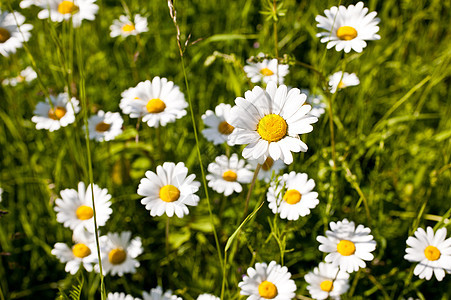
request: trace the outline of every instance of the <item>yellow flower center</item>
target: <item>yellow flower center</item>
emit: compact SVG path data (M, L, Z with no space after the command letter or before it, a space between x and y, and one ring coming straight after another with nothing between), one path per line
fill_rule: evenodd
M109 262L114 265L122 264L126 259L127 254L126 253L123 249L119 248L114 248L116 249L111 250L108 255Z
M77 208L76 213L77 218L81 220L87 220L93 217L93 210L91 207L84 205L82 205Z
M150 113L159 113L165 110L166 106L164 102L160 99L158 98L153 99L149 100L146 106L147 111Z
M333 290L333 282L329 280L325 280L321 282L320 286L321 290L326 291L324 292L329 292Z
M259 295L263 298L268 299L272 299L276 297L278 293L277 288L274 284L268 281L264 281L259 285L258 289Z
M257 131L261 137L263 139L269 142L276 142L280 140L287 135L287 130L288 126L285 120L281 116L274 114L268 114L262 118L259 122L257 126Z
M231 170L227 170L229 171L224 172L222 178L223 176L223 179L227 181L232 182L236 181L237 177L237 173Z
M342 40L351 40L357 37L357 32L355 28L348 26L343 26L339 27L336 33L338 38Z
M425 256L428 260L433 261L437 260L440 258L441 254L440 250L434 246L429 245L429 246L426 247L424 251Z
M102 121L103 122L100 122L96 125L95 130L98 132L104 132L110 129L111 125L112 124L108 124Z
M343 81L340 81L338 85L338 89L341 89L346 87L346 84L343 83Z
M222 134L226 135L230 135L233 132L234 128L234 127L225 121L222 121L218 126L218 131Z
M355 253L356 248L354 243L348 240L342 240L338 243L337 248L337 252L344 256L349 256Z
M292 205L298 203L301 199L302 196L300 192L294 189L291 189L287 191L283 197L283 201L284 199L287 203Z
M268 68L264 67L266 68L261 69L260 72L263 76L270 76L274 75L274 72Z
M75 257L82 258L89 256L91 253L91 251L89 247L82 243L77 243L79 244L74 245L72 249L73 254Z
M262 165L262 169L265 171L271 170L270 169L273 165L274 164L274 160L270 157L268 157Z
M63 107L57 107L59 106L52 108L51 107L48 113L48 117L54 120L58 120L62 118L66 113L66 109Z
M130 32L134 30L135 30L135 26L132 24L126 24L122 27L122 31L125 32Z
M5 42L11 37L11 33L6 29L2 27L0 27L0 43L4 43Z
M58 12L62 14L71 14L76 13L79 9L79 7L74 4L73 1L69 1L65 0L66 1L62 1L58 6Z
M179 199L180 195L180 192L178 188L172 185L164 185L160 190L159 195L162 200L166 202L173 202Z

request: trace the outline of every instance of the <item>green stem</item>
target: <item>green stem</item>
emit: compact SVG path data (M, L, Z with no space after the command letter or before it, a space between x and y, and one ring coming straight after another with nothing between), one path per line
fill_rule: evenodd
M255 185L258 174L261 168L261 164L258 164L254 172L253 177L250 188L249 189L246 198L245 206L243 216L241 219L242 221L246 218L249 204L250 198Z

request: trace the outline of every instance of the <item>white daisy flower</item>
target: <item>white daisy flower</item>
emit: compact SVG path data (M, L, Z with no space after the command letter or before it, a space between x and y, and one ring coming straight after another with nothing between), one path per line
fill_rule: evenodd
M297 173L293 171L288 174L284 174L279 182L272 182L267 194L267 199L269 203L269 207L274 214L279 213L281 219L298 220L300 216L303 217L310 214L310 209L314 208L319 204L318 193L312 191L315 186L315 183L313 179L309 179L306 173Z
M136 298L130 295L128 295L124 293L114 292L116 293L108 293L107 299L110 300L141 300L140 298Z
M246 73L248 78L250 78L251 82L256 83L263 81L264 83L268 83L269 81L273 81L279 84L283 84L284 78L288 73L289 65L279 64L278 63L277 59L265 59L261 62L254 63L248 61L248 65L244 66L244 70ZM258 56L265 56L261 52Z
M5 85L15 86L19 83L32 81L37 78L37 74L33 69L32 67L28 66L28 67L21 71L18 76L17 76L13 78L5 79L1 83Z
M451 274L451 238L446 239L447 231L445 227L437 230L435 234L431 227L427 227L426 231L419 227L414 234L415 237L412 236L408 238L406 244L411 247L406 249L405 259L411 262L419 262L414 269L414 274L418 276L422 279L431 280L433 273L438 281L442 281L445 276L445 271Z
M309 90L305 89L301 89L301 93L306 94L307 98L306 103L310 104L312 107L312 109L309 114L314 116L318 118L325 113L326 103L325 103L323 98L321 95L317 95L311 94Z
M44 4L40 6L44 9L38 13L38 19L46 19L50 18L53 22L62 22L65 20L72 20L73 27L79 27L83 20L88 20L92 21L95 19L95 15L98 11L99 8L97 4L95 4L96 0L46 0Z
M261 166L261 168L258 174L258 178L259 180L263 180L267 183L269 183L273 175L273 173L277 176L280 172L282 170L286 168L287 166L283 161L279 159L275 161L270 157L267 157L267 158ZM251 165L253 170L257 169L258 161L256 160L252 160L252 159L248 161Z
M344 294L349 288L348 278L349 280L349 274L343 271L339 271L339 268L331 264L321 262L318 267L314 268L313 272L310 272L304 276L305 280L309 285L307 287L313 299L321 300L331 298L336 299L340 299L340 295Z
M92 204L92 195L91 184L86 189L84 183L80 182L78 185L78 191L71 189L66 189L61 191L61 199L56 199L54 208L57 213L57 221L64 224L65 227L68 227L76 233L85 230L92 233L95 231ZM109 195L107 189L102 189L94 183L94 197L96 212L96 216L97 226L104 226L112 213L111 204L111 195Z
M289 300L295 297L296 286L294 281L290 279L291 275L287 267L283 267L274 261L271 261L268 266L266 263L256 263L255 268L250 267L247 271L247 275L244 276L242 281L237 285L241 288L240 294L243 295L250 296L246 299L253 300L262 300L266 299L285 300Z
M335 93L337 90L345 88L351 86L356 86L360 84L360 82L358 78L354 72L350 74L346 72L344 74L342 73L344 72L340 71L335 73L329 77L329 86L331 93Z
M19 5L20 5L21 8L27 8L33 5L36 6L41 7L45 4L47 0L22 0Z
M71 247L64 243L56 243L53 248L51 252L54 255L59 259L61 263L66 263L65 271L73 275L79 270L80 266L83 266L90 273L93 269L93 265L98 262L97 250L95 242L93 235L79 234L75 240L77 242Z
M75 113L78 113L80 109L78 105L79 105L79 101L73 97L69 100L69 97L67 93L61 93L56 96L50 95L50 99L46 97L45 102L39 102L36 106L34 112L35 116L33 116L31 120L36 124L36 129L46 129L52 132L53 131L57 130L61 127L65 127L75 121ZM53 108L51 107L50 102L53 104Z
M353 50L360 53L367 45L366 40L377 40L381 38L377 33L380 28L376 25L380 22L380 18L376 18L377 12L372 12L368 14L368 8L364 7L363 2L358 2L355 6L351 5L347 8L343 6L338 7L334 6L324 11L326 17L317 15L316 20L318 22L317 27L326 30L325 32L318 33L316 37L321 37L321 43L327 43L327 49L330 49L335 46L336 51L344 50L348 54L353 48Z
M24 16L17 12L10 13L6 11L0 11L0 54L7 57L11 54L15 53L17 48L22 48L24 42L28 41L31 35L29 31L33 29L33 25L29 24L24 24L25 20Z
M131 232L127 231L119 234L117 233L109 233L105 236L101 236L101 242L103 246L102 250L103 254L102 260L102 264L105 274L111 273L113 275L123 276L124 273L135 273L140 264L136 259L143 251L142 243L140 237L137 237L131 240Z
M175 295L172 295L172 291L171 290L167 290L167 291L163 293L162 287L158 286L155 288L151 289L150 293L144 292L143 293L143 300L183 300L182 298Z
M220 300L220 298L210 294L202 294L198 296L197 300Z
M226 142L231 146L234 144L228 141L228 136L234 131L234 127L229 124L231 105L222 103L215 107L215 111L207 110L205 114L201 116L204 123L209 128L205 128L202 132L206 139L216 145Z
M236 128L229 136L229 140L235 144L248 144L243 151L242 154L245 159L255 159L262 164L270 156L273 160L282 159L286 164L290 164L294 161L291 152L307 151L307 145L301 141L299 135L310 132L314 129L310 124L317 122L317 118L308 114L311 109L311 105L304 105L306 99L306 95L300 93L299 89L294 88L287 92L287 88L284 84L277 88L276 83L271 81L268 84L265 90L257 86L252 90L245 93L245 98L239 97L235 100L236 106L232 106L230 124Z
M116 112L105 112L101 110L97 112L97 114L90 117L88 121L89 135L90 139L94 139L101 142L106 141L114 140L116 136L122 133L123 120L120 114Z
M142 178L138 187L138 194L145 197L140 201L150 212L150 216L162 216L165 212L167 216L172 217L174 214L181 219L184 215L190 214L187 206L197 206L200 198L195 194L198 190L200 186L199 182L194 180L196 176L193 174L187 176L188 170L182 161L177 164L170 162L166 162L161 166L157 166L156 173L149 171L146 172L146 178Z
M189 105L185 100L184 95L174 83L165 78L155 77L151 82L148 80L140 83L134 88L129 89L123 92L120 106L124 113L129 114L131 118L137 118L142 117L143 122L147 122L149 127L153 127L166 126L167 123L175 122L175 120L187 115L185 108Z
M317 241L321 243L319 250L323 252L330 253L325 257L325 261L340 267L340 269L349 273L356 271L361 267L365 267L366 265L364 261L370 261L375 257L370 252L374 251L376 247L376 243L370 234L371 230L363 225L359 225L355 229L355 223L346 219L336 222L330 222L330 227L332 231L326 231L326 237L322 236L317 236Z
M127 37L131 35L137 35L144 32L148 32L148 24L147 19L139 14L135 15L133 22L128 16L122 15L118 19L114 20L112 25L110 27L111 32L110 35L113 38L118 36Z
M234 192L240 193L242 190L241 184L246 184L252 182L253 173L250 169L250 165L246 165L245 161L239 159L237 154L233 153L229 159L226 155L222 155L215 158L215 162L208 164L208 170L210 173L205 177L209 181L207 185L217 192L222 193L226 196L230 195Z

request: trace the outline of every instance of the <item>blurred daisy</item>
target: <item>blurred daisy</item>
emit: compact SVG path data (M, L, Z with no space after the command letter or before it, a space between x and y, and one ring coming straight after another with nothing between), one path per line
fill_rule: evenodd
M368 8L364 7L363 2L358 2L355 6L351 5L347 8L343 6L338 7L334 6L329 10L327 8L324 12L326 16L317 16L316 21L318 22L317 27L326 30L325 32L318 33L316 37L321 37L321 43L327 43L327 50L335 46L336 51L344 50L348 54L353 48L353 50L360 53L367 45L366 40L377 40L381 38L377 33L380 28L376 25L380 22L380 18L376 18L377 12L372 12L368 14Z
M130 118L137 118L142 117L143 122L147 122L149 127L153 127L166 126L167 123L175 122L175 120L185 116L187 112L185 109L188 105L183 94L173 82L169 81L165 78L155 77L152 82L148 80L140 83L135 87L123 92L120 106L124 113L130 114Z
M35 116L33 116L31 120L36 124L36 129L46 129L52 132L53 131L57 130L61 127L65 127L75 121L75 113L78 113L80 109L78 105L79 105L79 101L73 97L69 100L69 97L67 93L61 93L56 96L50 95L50 99L47 97L45 102L39 102L36 106L34 112ZM50 102L53 104L53 108L51 107Z
M89 135L90 139L94 139L101 142L113 140L116 136L122 133L122 128L123 120L120 114L116 112L105 112L101 110L97 112L97 114L90 117L88 121Z
M29 31L33 29L33 25L29 24L24 24L25 20L24 16L17 12L10 13L6 11L2 11L0 8L0 54L7 57L11 54L15 53L17 48L22 48L24 42L28 41L31 35Z
M207 110L205 114L201 116L204 123L209 128L205 128L202 132L206 139L216 145L226 142L231 146L234 145L228 140L228 136L234 131L234 127L229 124L230 116L231 105L222 103L215 107L215 111Z
M281 160L279 159L275 161L270 157L267 157L267 158L261 166L261 168L258 174L258 178L259 180L263 180L268 183L269 183L273 175L273 173L277 176L280 172L281 170L286 168L287 165ZM255 170L258 164L258 160L248 160L251 165L253 170Z
M170 290L167 291L163 293L163 291L161 287L159 286L155 287L157 288L151 289L150 293L144 292L143 293L143 300L181 300L183 299L175 295L172 295L172 291Z
M277 59L263 59L263 62L252 63L254 62L248 62L248 65L244 66L244 70L246 73L248 78L250 78L251 82L256 83L263 81L264 83L268 83L269 81L273 81L279 84L283 84L284 78L288 73L289 65L280 64L278 65ZM265 56L261 52L258 56Z
M46 2L40 7L44 8L38 14L38 19L46 19L50 18L53 22L61 22L65 20L72 20L73 27L79 27L83 20L89 20L91 21L95 19L95 15L98 11L99 8L97 4L95 4L96 0L46 0Z
M134 18L133 23L127 16L123 15L120 16L119 19L114 20L112 25L110 27L111 32L110 35L113 38L118 36L127 37L131 35L137 35L144 32L148 32L148 26L147 19L138 14Z
M325 261L340 267L340 269L349 273L356 271L361 267L366 267L364 260L370 261L375 257L370 252L374 251L376 247L376 243L370 234L371 230L363 225L359 225L355 229L355 223L346 219L336 222L330 222L330 227L332 231L326 231L326 237L322 236L317 236L317 241L321 243L319 250L329 254L325 257Z
M288 271L287 267L283 267L274 261L271 261L268 266L266 263L256 263L255 268L250 267L247 271L247 275L244 276L242 281L237 285L241 288L240 294L243 295L250 296L246 299L253 300L260 300L269 299L288 300L295 297L296 286L294 281L290 278L292 274Z
M137 237L131 240L131 232L127 231L119 234L117 233L109 233L105 236L101 237L101 242L103 246L103 251L102 264L105 274L111 273L113 275L123 276L124 273L135 273L140 264L135 258L143 252L142 243L140 237Z
M4 191L3 188L0 188L0 202L2 202L2 198L3 192Z
M23 8L27 8L33 5L35 6L42 7L46 5L46 1L48 0L22 0L20 3L20 7Z
M265 90L257 86L252 90L245 93L245 98L239 97L235 100L236 106L232 106L230 124L236 128L229 136L229 140L235 144L248 144L243 151L242 154L245 159L255 159L262 164L270 156L273 160L282 159L286 164L290 164L294 161L291 152L307 151L307 145L301 141L299 135L310 132L314 129L310 124L317 122L317 118L308 114L311 109L311 105L304 105L307 96L300 94L299 89L294 88L287 92L287 87L284 85L277 87L276 83L271 81L268 84Z
M279 182L272 182L267 194L267 199L269 203L269 207L274 214L279 213L281 219L298 220L300 216L303 217L310 214L310 210L316 207L319 203L318 196L318 192L311 192L315 186L315 183L313 179L309 179L306 173L297 173L293 171L288 174L284 174Z
M18 76L17 76L13 78L5 79L1 83L5 85L15 86L19 83L32 81L37 78L37 74L33 69L32 67L28 66L28 67L21 71Z
M229 159L226 155L222 155L215 158L215 162L208 164L208 170L210 173L205 177L209 181L207 185L217 192L222 193L226 196L230 195L234 192L240 193L242 190L241 184L246 184L252 182L253 173L250 169L250 165L246 165L245 161L239 159L237 154L233 153Z
M133 296L125 294L126 293L120 293L117 292L113 293L108 293L108 300L142 300L139 298L134 298Z
M150 216L162 216L165 212L167 216L171 217L175 214L180 218L190 213L187 206L197 206L200 198L195 194L198 190L200 186L199 182L194 180L196 176L192 174L187 177L188 171L183 162L179 162L177 165L171 162L166 162L161 166L157 166L156 173L149 171L146 172L146 178L141 179L137 192L140 196L144 196L141 202L150 212Z
M220 298L213 295L207 294L202 294L198 296L197 300L220 300Z
M360 84L360 82L358 78L354 72L350 74L346 72L344 74L342 73L344 72L340 71L335 73L329 77L329 86L331 93L335 93L338 89L342 89L351 86L355 86Z
M315 267L313 271L305 275L305 281L309 284L307 287L313 299L321 300L330 298L335 299L340 299L340 295L345 293L349 289L349 285L348 281L349 277L349 274L343 271L339 271L339 268L331 264L321 262L318 267Z
M83 266L90 273L93 269L93 265L98 262L98 259L96 250L97 250L94 239L94 237L92 234L91 236L79 234L77 237L77 242L71 247L64 243L56 243L53 248L51 252L54 255L59 259L61 263L66 263L65 271L73 275L79 270L80 266Z
M406 244L411 247L406 248L406 252L405 259L411 262L419 262L414 269L414 274L418 276L422 279L431 280L433 273L438 281L442 281L445 276L445 271L451 274L451 238L446 239L447 232L446 228L438 229L434 235L433 228L427 227L426 231L419 227L414 234L415 237L412 236L408 238Z
M311 94L308 89L301 89L301 93L306 94L307 98L306 103L310 104L312 107L312 109L309 114L318 118L325 113L326 103L324 103L323 98L322 96L318 95Z
M86 229L88 231L92 233L95 231L92 204L92 195L91 184L86 189L84 183L80 182L78 185L78 191L71 189L66 189L61 191L61 199L56 199L55 204L55 210L57 213L57 221L64 224L65 227L69 227L76 234ZM111 195L109 195L107 189L102 189L94 183L94 196L97 226L104 226L112 213L111 204Z

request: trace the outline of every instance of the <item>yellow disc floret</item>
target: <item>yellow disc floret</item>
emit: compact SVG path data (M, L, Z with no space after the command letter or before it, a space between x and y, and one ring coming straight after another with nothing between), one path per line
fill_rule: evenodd
M302 196L300 192L294 189L290 189L284 194L283 198L287 203L292 205L297 203L301 200Z
M222 121L218 126L218 130L221 134L228 135L232 133L234 129L234 127L227 122L226 121Z
M54 120L58 120L62 118L66 113L66 109L64 107L60 107L58 106L52 109L51 107L48 113L48 117Z
M349 256L355 253L356 248L354 243L348 240L342 240L338 243L337 248L337 252L344 256Z
M259 295L263 298L268 299L272 299L276 297L278 293L277 287L272 283L268 281L264 281L259 285L258 289Z
M100 122L96 125L95 130L98 132L105 132L109 130L111 126L111 124L108 124L102 121L103 122Z
M433 261L437 260L440 258L441 254L440 250L437 247L429 245L429 246L426 247L424 251L425 256L428 260Z
M73 254L75 257L82 258L89 256L91 253L91 251L89 247L82 243L77 243L79 244L74 245L72 249Z
M281 116L274 114L269 114L261 118L257 126L257 131L261 137L263 139L269 142L276 142L280 140L287 135L288 126L285 120Z
M320 286L321 290L327 292L331 292L333 289L333 282L329 280L325 280L321 282Z
M81 220L87 220L93 217L93 210L91 207L84 205L82 205L77 208L76 213L77 218Z
M108 255L109 262L114 265L122 264L126 259L127 254L126 253L122 248L116 248L112 250L111 250Z
M223 179L227 181L232 182L236 181L237 177L237 173L231 170L227 170L229 171L224 172L222 178L223 176Z
M146 108L149 113L159 113L165 110L166 106L164 102L160 99L159 98L156 98L149 100L147 104L146 103Z
M69 1L65 0L66 1L62 1L58 6L58 12L62 14L71 14L76 13L79 9L79 7L75 5L73 1Z
M172 185L164 185L160 190L159 195L162 201L163 200L165 202L173 202L179 199L180 195L180 192L178 188Z
M342 40L351 40L357 37L358 34L355 28L348 26L343 26L339 27L336 33L338 38Z
M134 30L135 30L135 26L132 24L124 24L126 25L122 26L122 31L125 32L130 32Z
M260 72L263 76L270 76L274 75L274 72L268 68L264 67L266 68L261 69Z
M11 33L6 29L2 27L0 27L0 43L4 43L5 42L11 37Z

